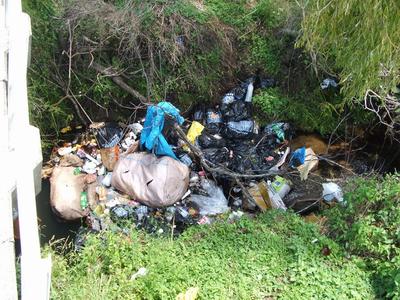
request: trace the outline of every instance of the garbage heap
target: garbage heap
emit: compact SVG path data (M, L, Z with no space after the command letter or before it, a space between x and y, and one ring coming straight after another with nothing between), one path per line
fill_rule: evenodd
M184 120L178 109L168 102L162 102L148 107L145 119L125 126L114 123L93 123L87 131L78 135L70 142L54 148L51 158L43 170L44 177L50 177L51 187L50 201L54 213L63 220L71 221L85 217L88 229L98 232L110 228L123 229L126 224L132 224L151 233L164 234L178 234L187 226L197 224L209 224L217 220L219 215L229 214L229 221L239 218L245 213L253 213L270 209L288 209L288 203L285 199L292 194L291 201L295 201L296 194L291 192L293 184L288 175L293 174L303 180L307 180L309 172L317 167L319 159L311 148L301 147L292 151L288 145L294 131L287 122L275 122L261 128L253 117L252 97L254 89L274 86L273 80L262 80L257 83L250 79L223 96L220 104L214 107L196 109L191 120ZM323 183L320 199L343 202L342 192L335 183Z

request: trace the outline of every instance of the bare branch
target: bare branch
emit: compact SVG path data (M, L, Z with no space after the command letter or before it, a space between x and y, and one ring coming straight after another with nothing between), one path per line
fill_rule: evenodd
M148 99L147 99L140 93L127 84L125 82L120 75L116 75L116 71L111 67L107 67L107 68L97 63L93 62L90 66L98 72L106 76L111 77L114 83L115 83L119 86L124 90L136 98L142 103L145 104L149 103Z

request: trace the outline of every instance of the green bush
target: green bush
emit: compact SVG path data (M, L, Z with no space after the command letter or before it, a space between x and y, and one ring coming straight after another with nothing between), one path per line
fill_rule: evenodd
M52 299L175 299L177 294L191 287L200 287L199 299L263 299L270 298L303 299L373 299L373 293L366 273L359 268L356 261L344 258L339 246L319 233L316 226L304 223L300 217L293 214L277 211L270 211L254 219L242 218L239 222L232 224L222 222L209 226L198 226L190 228L175 240L153 237L133 229L129 235L112 232L104 232L98 235L90 236L84 249L78 253L72 252L63 256L53 254ZM129 278L141 267L148 268L148 274L133 281ZM328 256L323 255L321 251L322 247L329 247L332 253Z
M269 122L278 120L291 122L297 127L309 131L316 131L322 134L327 134L333 131L337 125L340 114L336 111L331 103L325 100L319 89L317 89L312 93L308 94L308 96L296 95L298 96L287 96L282 93L279 88L274 88L272 89L267 89L262 91L254 97L254 104L260 109L263 114L260 118L265 121Z
M373 283L378 298L400 298L400 203L400 174L387 175L383 178L374 177L367 179L358 179L348 184L345 199L348 204L344 207L337 207L326 212L329 222L330 235L346 248L349 254L359 256L365 263L365 268L372 273Z

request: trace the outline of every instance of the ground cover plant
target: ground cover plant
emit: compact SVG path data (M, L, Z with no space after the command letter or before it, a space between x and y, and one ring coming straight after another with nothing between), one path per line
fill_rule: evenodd
M52 294L53 299L173 299L181 292L191 287L199 287L199 299L261 299L272 298L295 299L374 299L373 289L370 283L368 274L360 268L358 260L345 258L340 246L328 238L320 234L318 228L312 224L307 224L297 215L276 211L270 211L253 219L245 218L236 223L221 222L210 226L200 226L192 227L176 239L152 237L132 229L129 234L107 232L89 238L85 247L81 252L71 252L64 256L54 255ZM147 268L148 274L135 280L130 280L132 274L142 267Z

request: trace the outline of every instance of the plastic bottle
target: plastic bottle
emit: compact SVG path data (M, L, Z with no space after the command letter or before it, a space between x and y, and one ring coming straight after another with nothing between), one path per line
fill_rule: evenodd
M88 206L87 192L81 192L80 201L80 205L82 210L85 210Z
M245 98L245 102L249 102L248 103L252 102L252 97L254 89L254 86L252 82L250 82L247 88L246 96Z

